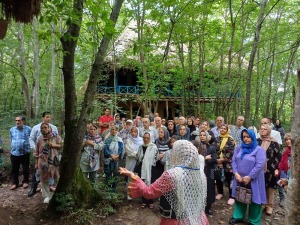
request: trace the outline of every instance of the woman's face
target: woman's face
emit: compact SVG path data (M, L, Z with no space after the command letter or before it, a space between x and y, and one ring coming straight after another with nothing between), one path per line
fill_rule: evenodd
M205 142L206 140L206 133L205 132L201 132L200 135L200 140L201 142Z
M143 137L143 140L144 144L149 144L150 142L150 135L149 134L145 134Z
M182 137L183 136L186 134L186 127L185 126L181 126L179 129L179 133Z
M209 129L208 128L208 126L207 122L203 122L201 125L201 128L205 130Z
M118 130L117 128L112 128L110 132L112 136L115 136L117 134Z
M170 139L170 145L172 149L175 141L177 141L173 138Z
M227 133L227 129L226 126L221 126L220 129L220 134L225 135Z
M188 125L192 125L193 124L193 120L192 119L188 119L187 121Z
M159 129L159 137L160 139L164 139L165 136L164 133L163 129Z
M250 136L247 132L243 132L242 135L243 140L245 144L249 144L253 141L252 140Z
M261 136L266 136L268 132L268 130L265 126L261 126L259 132Z
M43 126L42 124L41 130L42 134L46 135L47 134L48 134L50 130L49 125L48 127L45 123Z
M292 139L288 138L285 140L286 145L289 147L291 147L291 140Z
M168 125L169 130L173 130L174 128L174 124L171 122L169 122Z
M135 138L136 138L138 133L137 130L138 129L132 129L131 132L131 136Z
M280 125L280 121L278 120L276 120L276 125Z
M97 131L97 130L94 126L90 126L89 129L89 133L91 136L95 136Z

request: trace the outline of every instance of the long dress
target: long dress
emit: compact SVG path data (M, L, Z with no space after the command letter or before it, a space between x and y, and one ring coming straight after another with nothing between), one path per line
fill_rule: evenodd
M210 210L211 206L215 201L215 179L214 175L217 164L217 157L216 148L213 146L208 144L202 143L206 145L206 153L204 153L204 159L207 155L211 155L212 158L210 159L205 159L205 163L204 172L206 176L207 180L207 204L206 211Z
M159 198L164 199L166 199L161 197L169 193L171 190L167 187L163 188L158 184L161 183L167 183L173 178L171 178L169 173L165 172L164 172L162 176L155 182L152 185L148 186L138 177L133 178L131 183L128 185L129 193L133 198L137 198L143 196L144 198L151 199ZM160 224L161 225L176 225L183 224L180 222L183 222L176 219L176 215L169 205L169 212L166 211L168 210L160 210L161 219ZM198 221L197 225L209 225L209 223L205 214L203 210L198 216ZM159 207L166 207L165 205L163 206L161 202ZM163 204L169 204L166 200Z
M269 146L267 150L266 149L267 164L265 172L265 182L266 188L277 188L277 180L278 178L273 174L275 174L275 170L278 169L278 166L280 162L281 158L280 148L278 143L274 141L271 141ZM262 144L262 140L260 138L256 141L258 141L258 145L260 145Z

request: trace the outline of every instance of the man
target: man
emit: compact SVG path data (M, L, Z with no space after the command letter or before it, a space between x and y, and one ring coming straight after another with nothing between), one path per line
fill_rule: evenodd
M10 156L12 167L12 185L10 186L10 190L14 190L18 188L19 184L19 171L20 165L22 165L23 171L23 187L24 189L28 188L29 178L29 172L30 154L31 150L30 146L29 137L31 132L31 128L28 126L24 125L24 120L22 120L22 116L17 116L15 120L16 126L12 127L10 130L11 152L11 156Z
M236 147L237 145L241 145L242 143L241 137L241 133L243 129L247 129L243 126L244 121L244 117L242 116L238 116L237 118L236 125L231 126L230 130L230 134L234 139L236 143Z
M143 126L144 127L140 128L139 132L139 136L143 137L143 136L146 132L149 133L150 133L150 140L153 144L158 137L158 134L155 128L151 127L150 126L150 122L149 118L143 118L142 120Z
M162 127L163 127L162 122L162 121L161 117L157 116L159 117L155 117L154 121L155 123L155 127L157 131L157 133L159 133L158 129Z
M41 125L42 123L46 123L49 124L53 133L58 134L58 130L56 126L50 123L51 119L51 113L47 111L42 113L42 122L34 126L31 131L29 139L30 143L30 147L34 152L36 149L36 144L38 140L42 135L41 129ZM29 191L28 196L29 197L33 196L36 192L36 191L39 181L36 180L35 171L33 172L32 179L31 190Z
M108 130L109 124L109 122L114 121L114 118L110 115L110 111L107 107L104 111L104 115L100 116L98 121L99 127L101 128L100 130L100 134L99 132L100 136L107 128Z
M281 133L277 131L272 129L271 131L271 135L270 133L271 137L272 137L277 141L280 146L282 145L282 139L280 134ZM266 124L270 126L271 128L271 120L268 118L262 118L261 120L261 124ZM259 133L258 135L258 139L260 137Z
M128 119L125 124L125 125L121 131L119 132L118 136L121 137L124 144L125 145L127 139L129 139L131 135L131 130L133 123L133 121L129 119Z
M200 118L199 117L195 117L194 121L194 125L198 128L200 128Z
M215 138L219 137L220 136L219 131L220 128L223 123L224 125L224 118L222 116L218 116L216 120L216 126L210 130L214 133Z

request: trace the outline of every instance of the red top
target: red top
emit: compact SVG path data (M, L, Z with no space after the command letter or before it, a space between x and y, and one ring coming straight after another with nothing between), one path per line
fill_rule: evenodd
M112 116L108 115L109 116L103 115L99 118L98 122L101 128L101 135L107 128L108 130L109 124L109 122L114 121L114 118ZM104 125L107 124L107 126L102 126L104 123ZM99 123L101 122L102 124Z

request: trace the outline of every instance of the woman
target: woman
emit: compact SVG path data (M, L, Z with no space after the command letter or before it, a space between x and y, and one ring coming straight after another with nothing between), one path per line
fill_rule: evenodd
M275 125L274 130L278 131L280 133L282 141L283 139L284 141L285 131L283 127L282 128L281 121L279 119L277 119Z
M210 126L208 122L209 121L204 121L201 123L201 127L200 129L205 131L208 132L208 133L211 137L209 143L212 144L216 141L216 139L213 132L210 130ZM200 141L200 140L196 138L196 140Z
M113 180L111 179L118 175L117 174L118 164L123 152L123 143L121 138L117 136L118 130L119 129L115 126L111 126L110 129L110 135L104 142L104 172L106 176L106 181L112 189L114 191L115 191L116 185L117 183L115 179Z
M146 132L143 136L143 144L139 147L137 155L137 164L135 168L134 172L138 173L138 174L145 183L146 185L150 186L156 179L156 162L160 159L159 156L158 150L155 144L150 142L150 133ZM150 209L154 208L153 204L153 200L151 199L142 198L143 202L141 208L145 208L148 205Z
M261 221L262 213L262 204L266 204L266 197L264 175L264 168L266 161L266 155L264 149L258 145L254 131L250 129L244 129L241 133L242 144L235 149L232 161L232 165L234 176L232 190L232 196L236 198L236 188L238 183L242 183L246 185L251 185L252 195L252 201L249 205L248 220L248 225L259 225ZM233 217L229 220L229 224L233 224L242 223L247 211L247 204L236 201L234 207Z
M162 127L158 129L159 136L155 141L155 143L158 149L159 155L160 160L156 163L157 174L157 178L158 178L163 174L164 170L164 165L162 161L161 161L165 154L169 149L169 141L170 139L168 130L164 127Z
M161 159L161 161L164 165L164 171L168 170L172 168L170 156L171 150L172 152L173 146L175 141L179 140L178 136L175 135L171 137L169 141L169 149L164 155L163 159Z
M282 155L282 157L278 167L279 171L280 180L279 183L280 185L278 186L279 192L280 202L280 206L283 207L285 206L285 194L284 185L281 184L282 179L287 179L288 177L288 172L290 168L289 163L291 159L291 133L286 133L284 137L284 139L286 147Z
M119 114L115 114L114 117L115 126L117 127L119 131L122 130L123 126L123 123L120 119L120 115Z
M274 192L277 187L277 179L279 175L279 173L278 166L281 159L281 156L279 144L270 136L271 132L271 128L269 125L265 124L261 124L259 132L260 136L258 140L258 145L259 145L264 149L266 153L267 161L265 168L265 181L267 197L266 213L267 215L271 215L273 211L274 199Z
M55 181L59 178L59 160L58 156L59 154L59 150L62 146L62 139L59 135L52 133L49 123L41 123L41 130L42 136L38 139L36 147L35 158L35 168L39 171L37 172L40 177L41 184L42 188L42 194L44 198L44 203L48 203L53 195L49 192L55 190L54 185Z
M135 198L142 196L151 199L155 198L166 199L165 203L160 200L160 212L161 218L160 225L181 225L185 224L194 225L208 225L208 222L204 212L206 189L206 179L204 173L200 168L204 163L201 165L197 150L190 141L181 140L174 142L174 147L171 153L171 160L174 168L166 171L163 174L155 183L150 186L147 186L140 177L129 171L123 168L120 168L120 173L133 179L129 186L129 194Z
M171 137L178 134L178 132L176 128L175 122L173 120L169 120L168 123L167 130L168 128L169 136Z
M223 197L224 193L223 188L223 180L225 180L227 184L229 191L229 197L230 197L228 202L229 206L234 204L234 200L235 199L231 198L232 189L230 188L233 174L232 173L232 169L231 165L233 153L235 148L235 142L233 138L229 134L230 132L228 126L229 125L223 124L220 126L220 136L216 138L216 144L218 156L218 166L220 171L221 177L221 179L217 179L216 182L217 186L218 194L216 197L217 200L219 200Z
M213 146L209 144L210 138L209 134L204 130L200 130L200 135L199 154L200 154L204 157L205 161L205 166L204 170L207 180L207 191L208 189L206 202L207 204L205 208L205 213L211 216L213 214L211 210L211 207L215 200L215 189L214 185L215 181L214 174L215 169L217 166L217 157L216 148Z
M99 155L100 157L100 152L103 148L104 145L100 136L97 131L97 126L93 124L91 124L88 129L89 129L88 135L85 137L82 145L83 151L81 157L80 163L80 167L85 176L91 183L95 183L96 176L96 172L100 167L100 162Z
M188 117L187 120L187 126L190 130L190 140L195 140L196 137L199 132L199 130L194 124L194 119L193 121L192 117Z
M178 135L180 140L188 140L189 142L190 138L187 134L187 130L185 125L179 125L179 133Z

